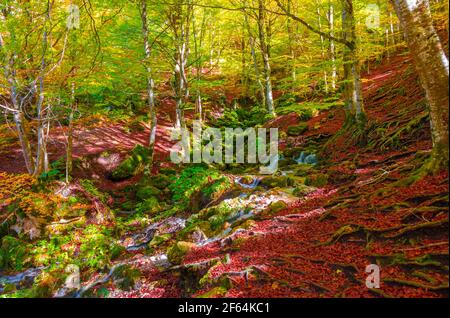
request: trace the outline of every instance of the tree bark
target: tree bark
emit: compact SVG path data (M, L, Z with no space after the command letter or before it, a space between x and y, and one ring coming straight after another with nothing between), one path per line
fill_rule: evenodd
M271 76L270 56L269 49L269 45L267 40L266 29L266 12L264 0L258 0L258 22L257 20L260 43L260 48L263 60L264 70L265 99L266 104L266 108L269 114L275 116L272 87Z
M425 91L428 100L431 123L431 129L433 141L433 151L430 169L434 172L447 168L449 160L449 136L448 132L449 104L449 62L433 24L428 0L391 0L395 8L405 35L406 40L422 85Z
M147 4L146 0L142 0L140 5L140 9L142 28L142 32L145 56L145 62L147 77L147 96L148 110L150 121L149 151L148 159L145 169L146 173L150 174L153 166L154 150L156 138L157 122L157 118L154 93L154 80L152 74L152 70L150 65L151 51L149 40L148 20L147 15Z
M342 6L342 27L343 39L350 44L346 46L345 44L343 53L344 73L344 94L346 102L347 114L347 119L351 122L356 122L361 129L365 128L366 117L364 109L362 91L362 87L360 75L360 65L357 53L356 30L354 13L352 0L341 0Z

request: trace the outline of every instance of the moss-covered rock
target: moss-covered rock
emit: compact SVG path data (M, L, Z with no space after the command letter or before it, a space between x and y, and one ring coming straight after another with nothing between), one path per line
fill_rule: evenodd
M290 136L299 136L306 132L308 129L308 125L305 123L303 123L296 126L292 126L288 127L287 134Z
M154 214L163 210L163 207L158 198L154 197L149 197L142 202L138 204L137 205L136 207L138 212L146 213L150 214Z
M191 250L195 247L194 243L179 241L168 250L167 257L168 259L171 264L178 265L182 263L184 258L189 252Z
M287 208L288 207L286 203L284 201L280 200L279 201L273 202L269 205L264 214L268 215L272 215Z
M171 178L168 176L163 174L159 174L157 175L152 177L151 180L152 185L161 190L167 188L172 182Z
M138 174L143 170L144 166L147 161L147 159L149 152L147 148L138 144L131 152L129 156L115 169L111 172L111 180L118 181L126 179Z
M319 173L310 175L306 176L305 185L310 186L319 187L323 187L327 185L328 183L328 175L322 173Z
M302 165L297 165L295 168L295 176L304 177L309 176L307 175L311 174L311 169L312 171L313 167L312 165L304 164L300 164Z
M225 296L227 292L227 289L224 287L216 287L196 297L199 298L220 298Z
M112 279L114 284L119 288L122 290L126 290L127 291L133 289L137 280L141 275L140 271L128 265L119 265L114 271L112 275Z
M189 209L194 213L198 212L202 209L208 205L213 201L221 197L226 191L230 189L232 185L229 179L223 176L221 179L215 180L204 185L198 190L192 194L189 204Z
M64 234L75 228L83 227L86 223L86 218L84 217L77 217L79 218L75 218L67 220L63 220L63 219L56 222L54 222L46 226L45 229L48 235L52 236L53 235L59 235Z
M136 197L141 200L145 200L152 197L159 197L161 194L161 190L151 185L149 185L138 189L138 190L136 193Z
M309 186L307 186L303 184L300 184L294 189L293 194L294 195L298 197L302 197L309 194L310 193L315 191L316 189L316 188Z
M279 187L282 188L288 187L294 185L294 180L291 178L287 176L268 176L270 177L263 178L261 181L261 185L271 188Z
M158 246L171 239L171 234L167 233L166 234L156 235L154 236L152 240L149 244L151 247Z

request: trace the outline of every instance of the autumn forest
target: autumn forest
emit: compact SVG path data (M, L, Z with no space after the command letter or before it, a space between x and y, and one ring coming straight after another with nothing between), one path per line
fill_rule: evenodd
M448 61L449 3L445 0L0 0L0 298L449 298L448 166L449 162L449 65Z

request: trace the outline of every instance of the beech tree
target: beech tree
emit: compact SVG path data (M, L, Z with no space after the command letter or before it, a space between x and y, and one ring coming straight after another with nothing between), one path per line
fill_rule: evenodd
M440 39L433 25L430 10L430 5L428 0L391 0L395 8L405 34L406 40L422 85L426 92L429 108L433 141L433 148L432 159L428 164L427 168L434 172L447 167L449 160L449 150L448 146L449 142L448 122L449 112L449 62L441 43Z

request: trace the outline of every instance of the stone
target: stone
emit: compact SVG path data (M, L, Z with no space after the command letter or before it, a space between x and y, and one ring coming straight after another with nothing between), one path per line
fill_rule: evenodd
M161 191L157 188L151 185L147 185L149 186L145 186L139 189L136 194L137 198L141 200L144 200L151 197L158 197L161 195Z
M168 250L167 257L169 262L174 265L180 265L183 261L184 258L189 252L191 250L195 247L195 244L189 242L179 241Z
M318 173L316 174L308 175L305 180L305 185L310 186L319 187L323 187L327 185L328 183L328 175L322 173Z
M154 236L152 240L149 244L151 247L158 246L171 239L171 234L167 233L166 234L156 235Z
M296 126L292 126L288 127L287 134L290 136L299 136L306 132L308 129L308 125L306 124L300 124Z

